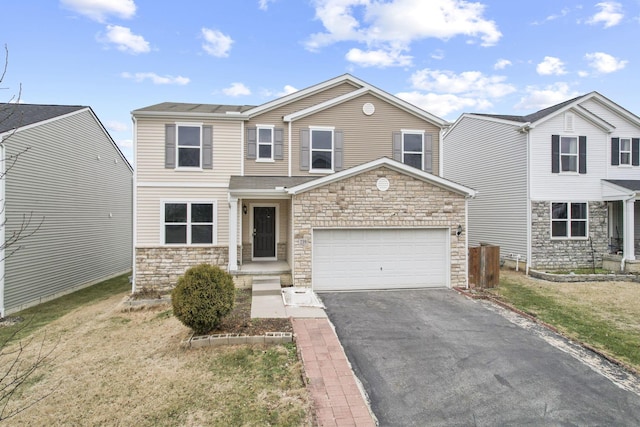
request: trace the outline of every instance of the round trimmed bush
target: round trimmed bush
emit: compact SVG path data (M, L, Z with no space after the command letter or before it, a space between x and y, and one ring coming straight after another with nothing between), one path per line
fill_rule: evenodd
M232 276L217 266L202 264L190 268L179 278L176 286L172 292L172 303L174 315L184 324L192 329L198 334L205 334L219 325L221 320L233 309L235 300L235 289Z

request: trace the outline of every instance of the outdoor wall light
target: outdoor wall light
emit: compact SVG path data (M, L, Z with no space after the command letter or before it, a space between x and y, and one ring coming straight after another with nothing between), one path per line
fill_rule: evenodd
M460 236L461 235L463 230L461 225L458 225L456 233L457 236Z
M243 205L242 210L244 215L245 213L245 216L248 212L248 209L246 205Z

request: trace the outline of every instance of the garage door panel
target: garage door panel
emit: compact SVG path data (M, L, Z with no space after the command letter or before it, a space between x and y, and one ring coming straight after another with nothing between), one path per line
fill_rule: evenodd
M315 290L343 290L408 288L438 286L447 286L448 257L447 253L448 229L333 229L331 230L314 230L313 259L313 285Z

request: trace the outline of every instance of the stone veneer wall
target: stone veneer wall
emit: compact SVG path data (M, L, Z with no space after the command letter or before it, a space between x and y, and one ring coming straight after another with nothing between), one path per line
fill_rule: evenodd
M590 240L562 239L551 239L550 202L531 202L532 216L532 254L531 267L538 269L560 269L592 267L594 258L596 267L600 267L602 263L602 256L608 252L607 207L605 202L588 202L588 229Z
M464 233L461 237L456 236L457 225L465 225L465 197L433 185L386 168L382 167L293 196L292 211L295 233L293 242L295 263L293 282L295 286L311 286L312 278L312 231L313 227L326 228L369 228L450 227L451 260L451 286L464 286L466 282L466 266L467 258ZM377 179L386 177L390 183L389 189L383 192L376 188Z
M242 262L251 262L252 258L252 243L247 243L242 245ZM277 243L277 261L287 261L287 243Z
M168 247L146 248L136 248L136 288L140 289L141 287L160 289L173 288L177 282L178 277L182 275L189 267L204 263L216 265L226 268L228 264L228 247L224 246L214 247Z

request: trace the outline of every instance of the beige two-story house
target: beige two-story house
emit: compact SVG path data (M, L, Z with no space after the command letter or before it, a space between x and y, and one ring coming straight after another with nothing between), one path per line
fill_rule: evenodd
M441 135L448 122L348 74L318 84L258 106L245 106L163 103L132 111L135 130L134 290L141 287L171 286L189 266L204 262L220 265L236 276L276 262L294 285L311 287L315 290L374 289L465 286L467 263L466 218L467 200L475 195L474 190L441 178Z

